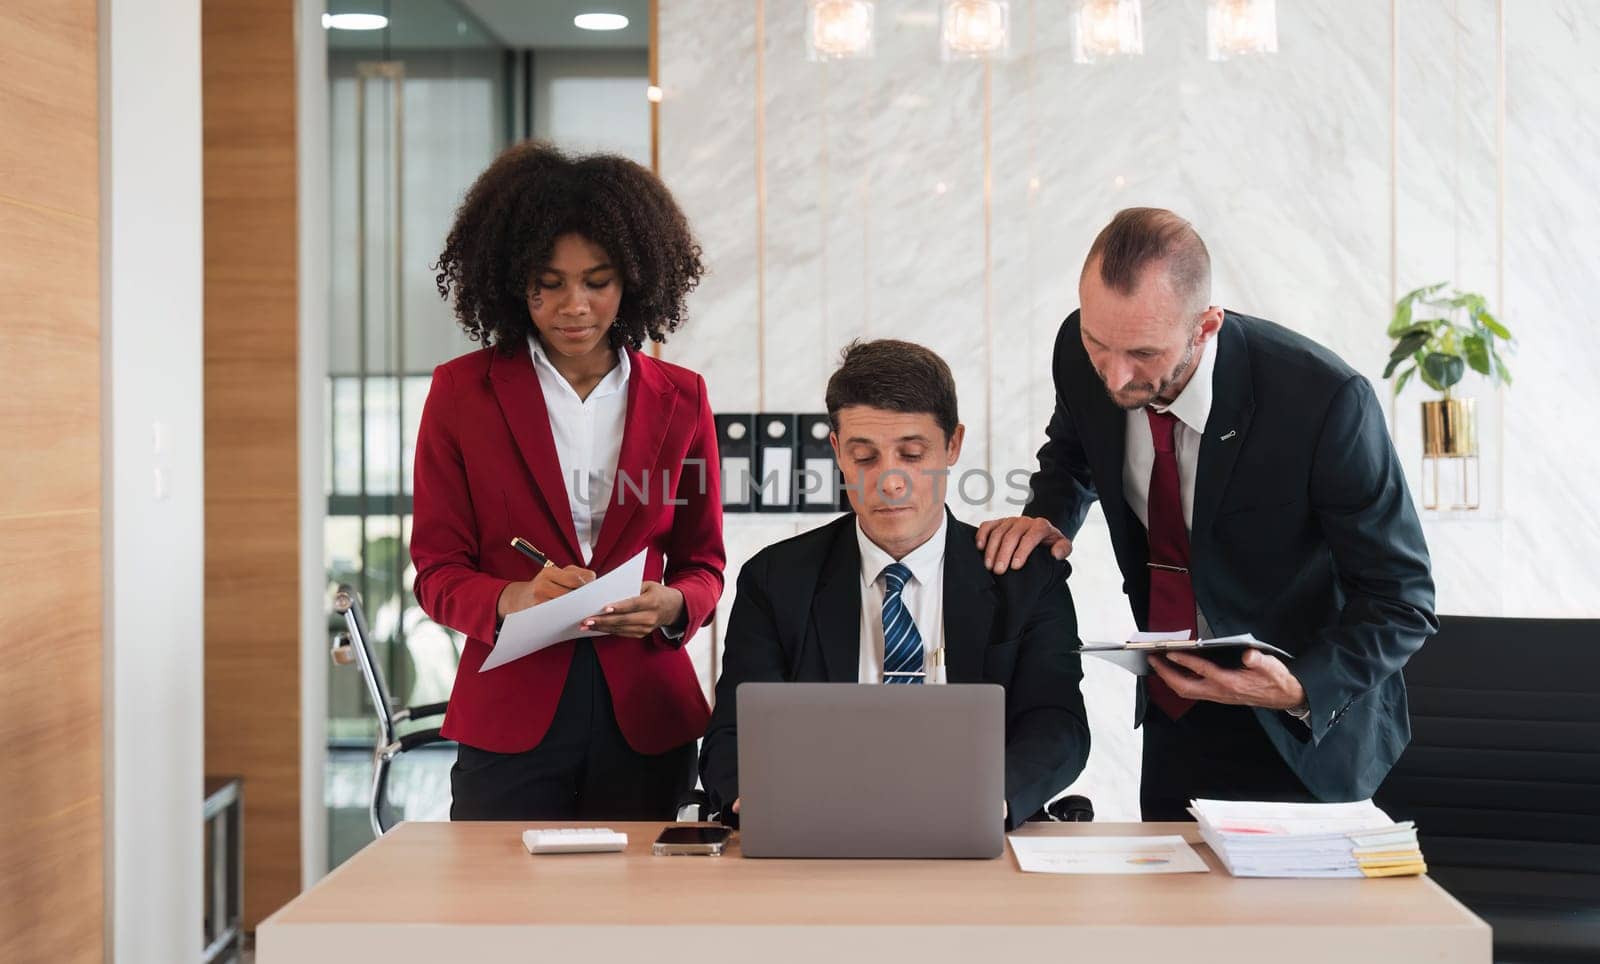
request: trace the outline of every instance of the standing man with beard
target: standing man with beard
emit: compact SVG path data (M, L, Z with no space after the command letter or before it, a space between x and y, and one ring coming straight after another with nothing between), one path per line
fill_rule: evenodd
M1100 499L1136 623L1144 630L1186 630L1200 638L1248 632L1295 655L1289 662L1249 650L1242 668L1226 669L1187 653L1153 657L1139 694L1134 724L1143 726L1142 812L1145 820L1184 820L1192 797L1288 801L1351 800L1371 796L1410 738L1403 665L1436 629L1430 556L1372 385L1326 348L1275 324L1210 305L1210 254L1191 224L1168 210L1136 207L1120 212L1093 242L1080 279L1080 307L1062 325L1053 356L1056 403L1024 515L985 522L976 536L988 567L996 573L1022 565L1038 545L1065 559L1093 500Z

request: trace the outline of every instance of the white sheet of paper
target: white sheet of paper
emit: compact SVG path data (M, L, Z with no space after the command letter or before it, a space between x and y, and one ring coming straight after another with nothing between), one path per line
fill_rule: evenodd
M1363 831L1384 830L1395 826L1394 821L1370 799L1360 801L1333 803L1285 803L1196 799L1191 802L1191 812L1197 819L1222 833L1243 835L1247 844L1254 841L1270 844L1273 838L1285 835L1346 835Z
M1222 637L1214 637L1202 641L1209 645L1223 645L1237 643L1256 645L1267 645L1258 640L1250 633L1245 633Z
M1082 647L1084 651L1111 651L1127 649L1132 644L1146 644L1160 642L1182 642L1189 641L1191 635L1186 631L1142 632L1131 633L1128 640L1116 642L1098 641L1084 641Z
M1012 836L1008 838L1021 870L1025 872L1063 874L1147 874L1209 872L1209 868L1182 836Z
M582 620L599 613L608 605L639 595L642 585L646 554L643 550L622 565L600 576L593 582L559 597L507 616L489 656L478 671L484 672L566 640L598 636L600 632L578 629Z

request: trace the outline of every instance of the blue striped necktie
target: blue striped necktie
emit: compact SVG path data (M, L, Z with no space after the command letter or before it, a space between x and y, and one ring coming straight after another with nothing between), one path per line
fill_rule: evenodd
M883 569L886 591L882 612L885 644L884 651L884 682L888 684L920 684L924 682L924 655L922 638L902 598L903 589L911 577L911 572L905 565L896 562Z

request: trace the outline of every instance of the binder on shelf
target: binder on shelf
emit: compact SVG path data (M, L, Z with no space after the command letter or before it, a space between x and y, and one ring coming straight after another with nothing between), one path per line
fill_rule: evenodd
M755 448L756 455L755 498L755 512L792 512L797 510L795 477L796 445L796 416L792 414L759 413L756 417Z
M809 413L798 416L799 478L799 510L805 512L833 512L839 510L843 501L842 480L829 440L831 426L826 413Z
M755 415L751 413L727 413L714 415L718 439L722 509L727 513L754 511L753 473L755 453Z

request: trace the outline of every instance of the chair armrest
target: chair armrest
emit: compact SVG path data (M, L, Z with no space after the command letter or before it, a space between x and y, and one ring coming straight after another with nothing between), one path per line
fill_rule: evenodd
M440 743L453 742L442 736L439 728L428 728L407 733L400 736L397 741L399 751L403 753L421 746Z
M1092 802L1089 798L1079 795L1069 795L1053 802L1029 817L1028 822L1089 822L1094 820L1094 812Z
M1046 810L1056 819L1063 822L1092 822L1094 818L1094 810L1092 802L1089 798L1081 795L1069 795L1058 800L1047 806Z
M406 708L396 715L396 722L416 721L444 714L448 706L448 702L438 702Z
M703 789L697 787L689 790L680 797L674 811L675 818L680 820L685 819L682 812L687 808L692 808L694 814L687 819L697 822L703 822L709 819L709 797Z

